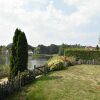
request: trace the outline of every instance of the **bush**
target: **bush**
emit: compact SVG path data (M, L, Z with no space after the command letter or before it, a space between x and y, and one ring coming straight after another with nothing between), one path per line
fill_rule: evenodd
M75 57L71 57L63 56L60 58L64 61L62 62L67 62L67 66L71 66L76 64L76 60Z
M24 85L30 83L34 78L35 80L35 78L32 72L27 70L25 70L25 71L20 73L21 84Z
M70 49L66 49L65 51L65 55L71 57L72 56L76 58L77 60L81 59L84 60L94 60L92 59L99 61L100 61L100 51L96 51L84 50L76 50L72 49L74 50Z
M51 71L54 70L52 71L57 70L61 70L65 68L63 67L67 67L75 64L75 60L76 62L75 58L71 57L57 56L55 57L54 57L48 61L48 67Z

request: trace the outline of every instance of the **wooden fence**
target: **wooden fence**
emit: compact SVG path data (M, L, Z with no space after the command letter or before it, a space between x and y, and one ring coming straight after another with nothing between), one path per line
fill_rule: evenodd
M35 80L36 76L43 74L46 74L47 72L47 67L45 66L41 66L37 67L35 65L33 71L28 71L28 73L24 74L26 73L19 73L17 77L16 77L12 80L2 84L0 84L0 100L4 100L6 96L7 96L13 93L20 91L22 86L26 85L27 84L28 84L34 80Z

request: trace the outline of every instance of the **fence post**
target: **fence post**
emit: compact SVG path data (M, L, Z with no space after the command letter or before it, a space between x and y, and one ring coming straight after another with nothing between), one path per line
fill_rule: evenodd
M34 71L33 69L34 79L36 77L35 68L36 70L36 65L34 65Z
M47 73L46 66L44 64L44 73L46 76Z

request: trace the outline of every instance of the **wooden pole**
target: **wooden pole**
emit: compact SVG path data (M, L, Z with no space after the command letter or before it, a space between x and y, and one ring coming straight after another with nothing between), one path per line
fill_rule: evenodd
M34 65L34 70L33 71L34 77L36 77L35 68L36 70L36 65Z

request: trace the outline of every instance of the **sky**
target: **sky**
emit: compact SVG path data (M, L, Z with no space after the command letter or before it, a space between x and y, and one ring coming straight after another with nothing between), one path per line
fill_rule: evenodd
M49 45L52 44L60 44L64 43L69 44L78 44L92 46L96 46L98 43L98 39L100 36L100 0L0 0L0 45L7 45L10 43L12 43L12 39L16 28L18 28L25 32L27 39L29 44L33 46L37 46L39 44Z

